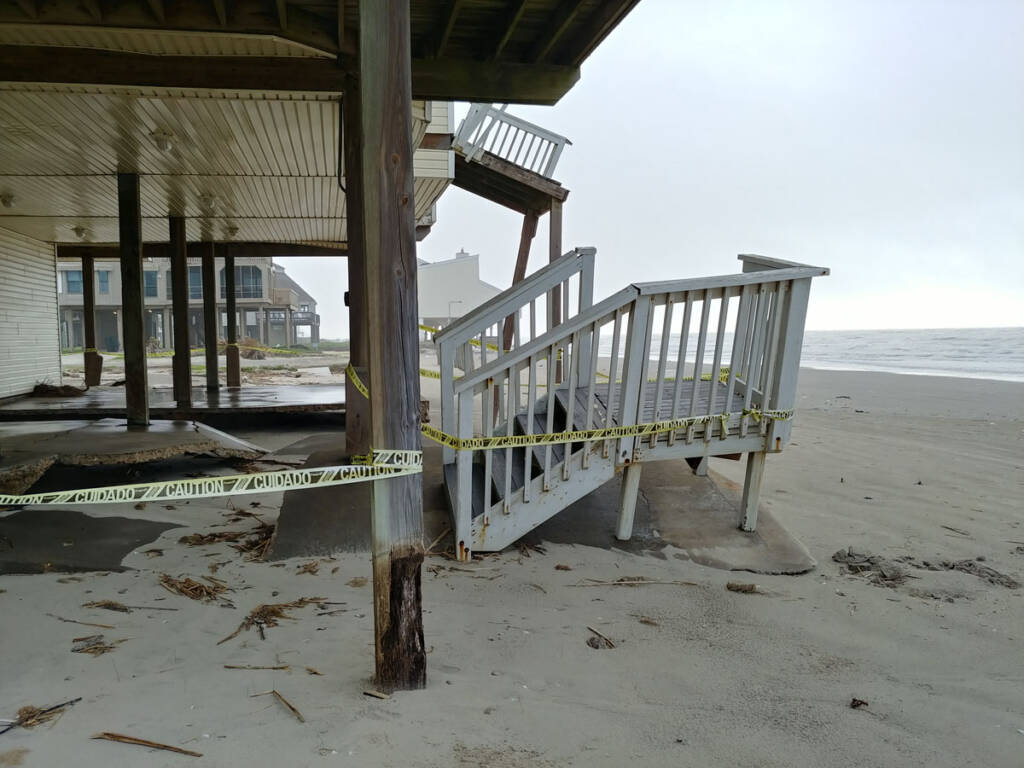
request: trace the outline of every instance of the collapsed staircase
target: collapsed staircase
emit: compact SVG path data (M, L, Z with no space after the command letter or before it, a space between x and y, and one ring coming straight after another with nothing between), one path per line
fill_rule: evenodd
M811 278L828 274L827 269L755 256L740 256L744 272L735 275L632 285L593 305L594 248L573 250L434 335L440 364L442 431L455 439L444 451L444 478L451 506L459 558L470 559L472 552L502 549L623 471L618 539L629 539L643 462L685 458L700 469L711 456L748 457L738 525L744 530L754 531L765 454L781 451L789 436ZM563 317L555 324L552 306L560 304Z

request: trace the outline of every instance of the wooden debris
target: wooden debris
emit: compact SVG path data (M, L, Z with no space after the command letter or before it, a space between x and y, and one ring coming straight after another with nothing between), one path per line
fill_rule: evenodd
M564 564L555 564L554 569L560 571L571 571L574 569L570 565Z
M643 577L622 577L613 581L605 581L589 578L580 583L568 585L574 587L596 587L600 586L623 587L634 587L652 585L703 586L699 583L690 581L678 580L649 580Z
M366 577L358 576L360 577L355 577L346 582L348 586L357 588L366 586L367 582L368 581Z
M245 531L223 531L207 534L195 533L180 537L177 543L193 546L197 546L228 542L236 542L240 539L246 536L249 532Z
M519 552L522 557L531 557L531 550L541 555L546 555L546 550L542 545L532 544L524 542L519 542L517 546Z
M748 583L734 582L730 581L726 585L727 590L738 593L751 594L763 594L763 591L759 589L757 585L753 583Z
M71 650L75 653L86 653L95 656L103 655L115 649L115 647L126 640L119 640L108 643L104 639L103 634L98 635L87 636L71 639L74 644Z
M46 613L45 615L63 622L70 623L97 628L111 629L115 629L116 626L97 623L93 623L64 618L51 613Z
M210 602L229 589L227 585L219 580L206 576L202 577L209 583L205 584L188 577L181 579L176 579L167 574L162 574L160 578L160 584L170 592L179 594L194 600Z
M309 675L319 676L323 676L321 672L315 668L310 666L306 666L305 669Z
M262 523L256 528L249 532L250 537L241 543L230 545L237 550L242 553L250 560L258 560L264 557L270 546L276 527L274 524Z
M332 575L336 574L340 570L340 566L336 566L331 569L331 573Z
M970 533L964 530L945 525L940 525L941 528L945 529L962 536L967 537L972 537Z
M272 695L280 702L296 717L299 722L304 723L305 720L301 713L284 697L275 689L260 693L254 694L250 697L256 697L266 695Z
M62 714L64 709L82 700L80 696L53 706L45 708L40 708L30 705L19 708L16 719L6 724L0 732L2 734L16 727L31 728L46 723Z
M37 383L33 388L29 395L32 397L73 397L84 396L88 388L79 388L69 385L54 385L47 383Z
M202 757L202 753L189 750L144 739L128 736L122 734L107 732L103 732L90 737L94 739L107 740L127 744L131 744L196 757Z
M82 607L89 608L94 608L120 612L125 613L130 613L131 611L130 607L116 601L110 600L99 600L82 604Z
M278 671L290 669L290 665L263 666L257 665L226 665L223 665L225 669L240 670L273 670Z
M296 575L306 574L309 575L317 575L318 573L320 563L316 560L314 560L299 566L296 572Z
M596 649L607 648L615 648L616 644L601 632L587 625L587 628L595 637L588 638L587 644L591 647Z
M850 702L849 706L853 709L857 709L868 706L868 702L859 698L853 697Z
M451 529L450 527L446 527L428 546L425 551L425 555L433 554L433 548L446 536L450 533Z
M390 698L390 695L379 691L373 690L363 690L363 695L383 700L386 700Z
M281 619L296 620L291 616L287 615L286 610L298 608L311 604L324 602L327 598L317 597L304 598L287 603L269 604L262 604L253 609L247 617L242 621L234 632L216 643L219 645L238 636L242 632L255 627L262 633L264 627L278 626Z
M529 586L545 594L547 594L547 590L542 586L538 584L534 583L529 583L528 587Z
M637 616L639 623L644 624L650 626L660 626L659 622L649 617L645 616Z
M153 548L146 550L142 553L151 558L163 556L164 550L157 548Z

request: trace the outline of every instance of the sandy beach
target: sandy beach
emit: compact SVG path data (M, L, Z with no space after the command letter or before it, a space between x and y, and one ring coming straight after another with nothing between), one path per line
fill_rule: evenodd
M774 576L709 568L665 550L649 553L561 543L485 557L467 566L429 555L422 575L428 667L427 690L372 698L373 626L369 558L362 551L268 563L247 561L226 542L194 546L178 543L184 534L251 529L258 522L236 508L274 522L282 494L134 509L129 505L82 509L91 517L140 517L177 525L130 549L121 571L0 576L0 717L14 718L22 705L48 706L81 696L56 721L0 735L0 766L490 766L805 766L815 768L862 766L1020 766L1024 747L1024 589L1012 584L1024 578L1024 383L805 369L791 446L769 458L761 507L809 550L818 567L802 576ZM170 593L159 584L162 575L218 578L230 589L208 604ZM310 431L235 429L233 434L285 456L300 453ZM322 599L291 610L276 626L252 627L221 643L257 605L306 598ZM193 757L89 738L99 732L116 732L203 753ZM743 464L715 459L710 470L723 489L742 481ZM114 648L99 656L72 652L76 638L99 634ZM852 547L866 571L854 573L831 556ZM81 606L99 599L141 607L126 613ZM594 584L624 577L671 583L631 587ZM753 593L729 591L729 581L757 585ZM303 721L270 694L275 689L301 713ZM587 645L599 632L615 647Z

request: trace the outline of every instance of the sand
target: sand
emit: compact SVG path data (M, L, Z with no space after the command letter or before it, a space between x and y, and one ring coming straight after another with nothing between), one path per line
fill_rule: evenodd
M153 510L152 519L181 525L126 556L126 573L0 576L0 717L11 717L25 704L44 706L81 695L83 699L52 724L0 735L0 765L157 766L169 765L576 766L1020 766L1024 749L1023 590L995 585L967 572L905 567L912 578L893 588L877 586L830 560L833 552L846 547L916 562L984 558L985 565L1021 578L1024 566L1024 512L1024 384L880 374L804 371L793 445L768 460L763 506L811 551L819 567L802 577L726 572L681 559L569 544L549 544L545 554L505 552L456 571L446 559L429 557L422 577L430 680L427 690L370 699L373 636L369 560L362 552L320 559L316 575L298 572L309 558L267 564L246 562L225 544L189 548L176 543L183 533L216 531L229 510L224 500ZM257 604L321 595L336 605L295 609L292 621L219 644ZM203 576L212 562L233 591L224 594L235 607L195 602L160 588L159 574ZM200 759L88 738L98 731L114 731L202 752ZM624 576L696 582L696 586L576 587L584 579L614 580ZM103 656L71 653L72 638L99 633L120 644ZM286 454L302 435L240 431L236 435ZM179 610L120 613L80 607L102 598ZM280 493L236 502L273 520ZM713 460L720 482L741 480L742 464ZM271 696L251 696L275 688L303 714L303 724ZM612 640L615 648L592 649L590 626ZM223 665L289 665L288 670L228 670ZM65 623L46 615L116 626L112 631ZM758 584L753 595L727 590L730 580ZM140 514L112 505L88 513L109 516ZM854 696L868 705L850 708Z

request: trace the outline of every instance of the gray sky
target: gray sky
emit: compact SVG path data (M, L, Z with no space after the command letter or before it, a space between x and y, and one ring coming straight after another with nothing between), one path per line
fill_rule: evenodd
M813 329L997 326L1024 325L1024 7L1024 3L989 0L859 0L852 2L735 2L643 0L584 65L581 82L554 108L511 106L510 111L568 136L574 142L563 155L555 176L572 191L565 207L564 246L597 246L597 300L633 281L681 278L738 271L737 252L752 252L832 267L833 275L815 282L808 324ZM419 247L419 256L431 261L449 258L461 247L481 255L482 278L504 287L510 282L522 217L451 187L439 202L439 222ZM347 317L340 301L345 282L345 261L289 259L284 266L319 299L325 337L347 336ZM548 251L544 216L531 254L530 271L542 266Z

